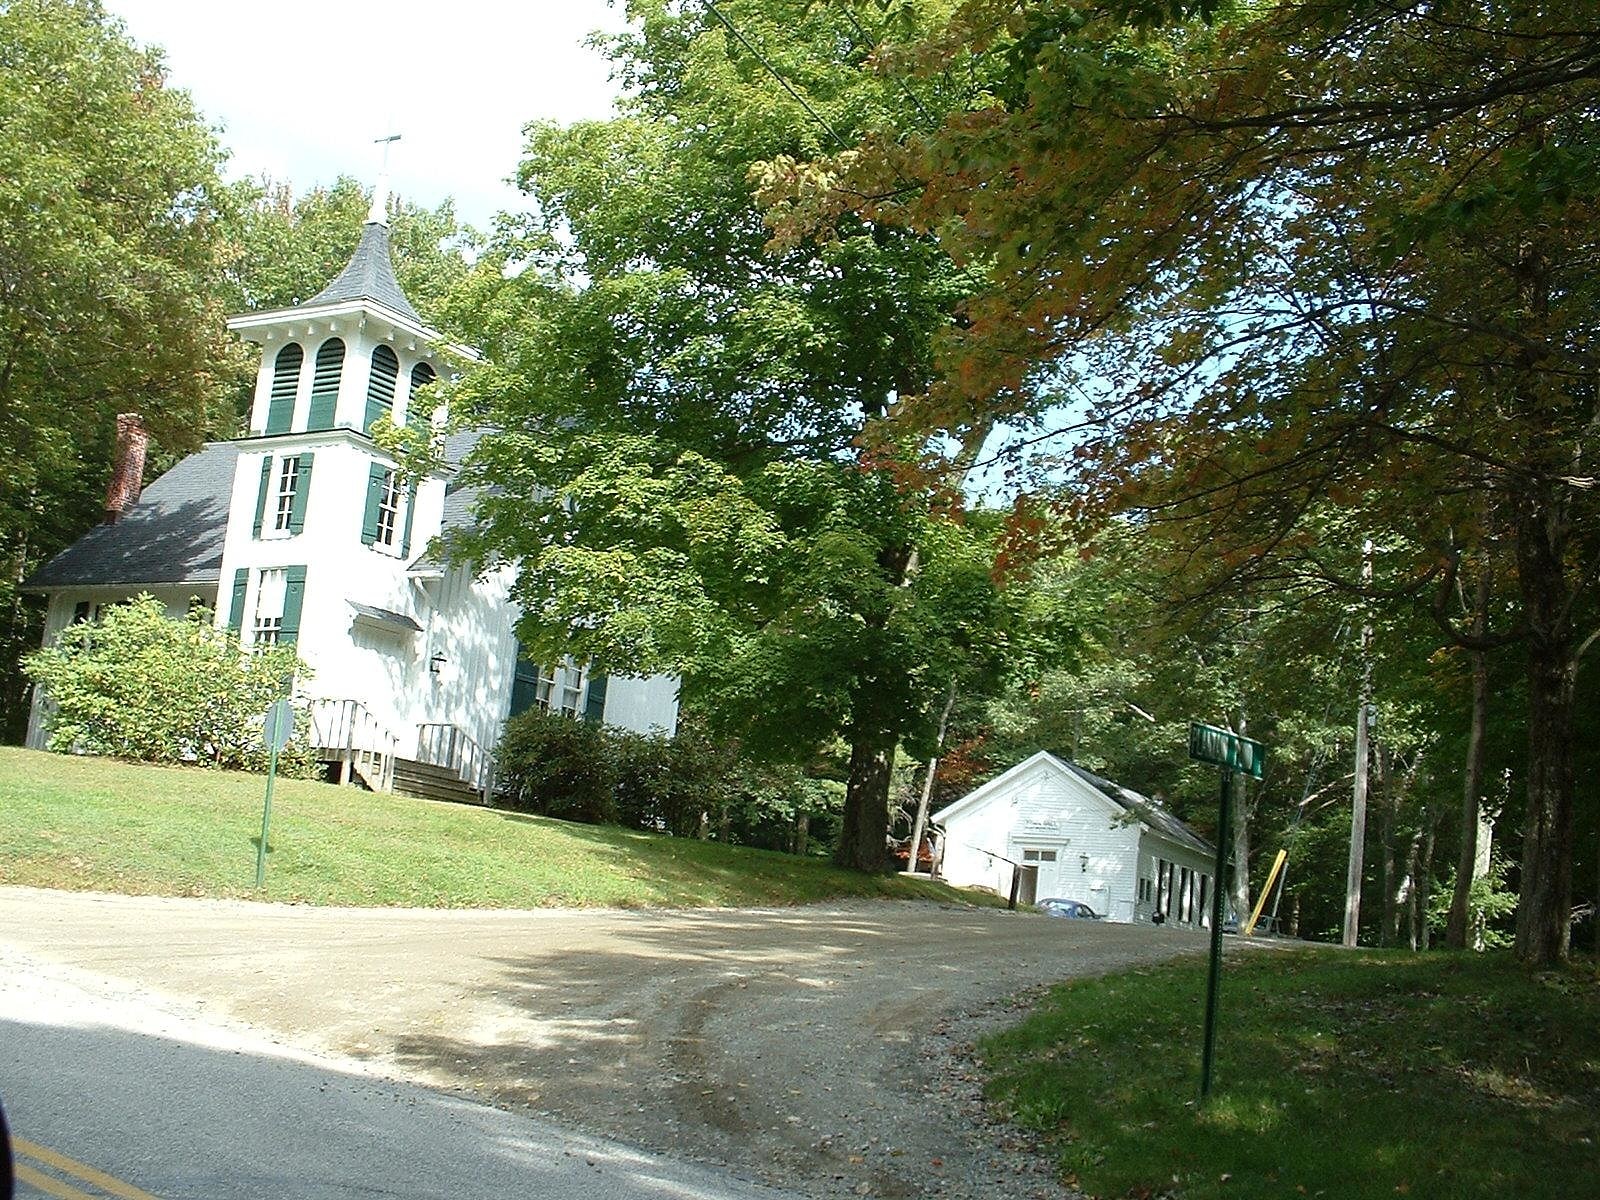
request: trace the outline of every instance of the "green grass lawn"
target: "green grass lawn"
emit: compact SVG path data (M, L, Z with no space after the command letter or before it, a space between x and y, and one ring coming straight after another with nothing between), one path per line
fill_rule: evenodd
M283 778L275 786L266 886L258 892L253 885L265 777L239 773L163 768L0 747L0 883L143 894L256 898L330 905L469 907L769 905L848 897L978 899L941 885L893 876L868 876L788 855L386 795Z
M1062 1174L1095 1197L1223 1198L1324 1196L1341 1200L1522 1200L1600 1195L1600 975L1592 962L1545 974L1526 972L1505 956L1295 950L1241 955L1225 968L1215 1091L1204 1109L1196 1104L1205 964L1189 962L1056 987L1028 1020L982 1046L991 1094L1019 1123L1042 1132L1060 1156Z

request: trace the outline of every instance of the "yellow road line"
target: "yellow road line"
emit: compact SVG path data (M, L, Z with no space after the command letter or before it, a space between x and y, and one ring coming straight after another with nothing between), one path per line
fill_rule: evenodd
M153 1195L95 1168L19 1137L13 1139L14 1149L18 1152L83 1181L121 1200L158 1200ZM52 1192L51 1195L78 1197L83 1193L74 1192ZM29 1179L33 1186L41 1186L37 1181Z
M13 1165L17 1182L28 1185L45 1194L63 1200L95 1200L90 1194L57 1180L22 1163L17 1163Z

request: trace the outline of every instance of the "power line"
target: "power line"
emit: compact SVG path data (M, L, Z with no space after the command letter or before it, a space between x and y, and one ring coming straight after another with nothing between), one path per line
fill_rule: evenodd
M936 124L932 115L902 76L897 72L895 78L901 89L930 126ZM843 10L847 18L857 31L869 44L876 46L879 39L875 37L866 30L850 8L846 7Z
M834 140L843 149L850 149L850 145L783 76L767 58L721 11L712 0L705 0L707 8L726 28L765 68L780 84L784 89Z

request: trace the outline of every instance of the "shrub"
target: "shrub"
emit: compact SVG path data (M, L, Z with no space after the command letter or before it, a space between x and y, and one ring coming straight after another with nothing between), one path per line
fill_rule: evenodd
M199 606L181 621L168 618L161 602L144 594L127 603L107 607L98 622L74 624L61 632L54 644L29 656L22 665L26 674L47 692L50 749L158 763L188 763L221 768L264 770L268 759L261 735L262 716L274 701L290 693L295 677L308 673L292 647L266 647L246 653L233 633L213 627L211 610ZM309 775L315 766L305 735L307 720L302 712L296 737L280 759L280 770Z
M531 709L509 720L497 754L498 776L503 792L500 802L510 808L568 820L595 823L614 823L617 815L613 792L615 773L611 735L595 724Z

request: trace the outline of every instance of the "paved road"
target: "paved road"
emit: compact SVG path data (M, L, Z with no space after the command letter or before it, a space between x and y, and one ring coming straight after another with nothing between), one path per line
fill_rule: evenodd
M164 1010L84 976L10 955L0 992L0 1085L18 1143L22 1197L194 1200L316 1200L368 1196L430 1200L451 1196L625 1200L781 1200L781 1193L417 1086L388 1082L289 1051L249 1033Z
M985 1012L1031 986L1202 951L1203 939L1190 931L1110 925L930 904L864 903L771 910L461 912L335 909L198 900L99 896L0 887L0 946L121 981L142 995L249 1028L317 1053L360 1060L373 1069L671 1155L729 1166L743 1175L816 1195L991 1197L1019 1166L973 1135L972 1069L946 1061L968 1013Z

